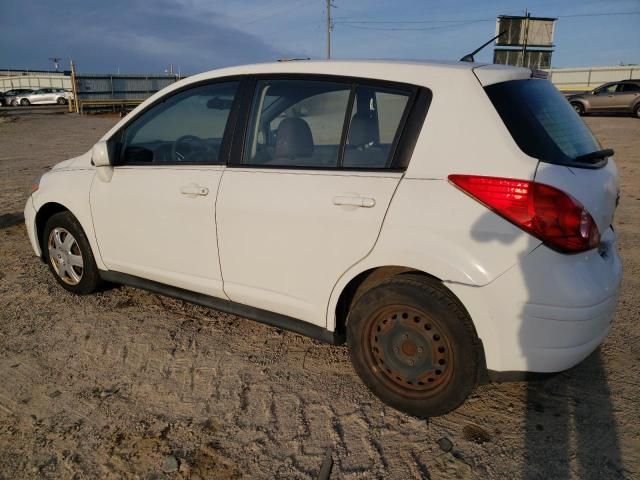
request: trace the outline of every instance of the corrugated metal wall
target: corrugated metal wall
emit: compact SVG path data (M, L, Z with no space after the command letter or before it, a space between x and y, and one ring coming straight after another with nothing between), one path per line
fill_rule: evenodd
M80 101L114 100L144 100L156 92L175 82L177 78L166 76L126 75L94 74L84 74L76 76L76 80L78 96Z

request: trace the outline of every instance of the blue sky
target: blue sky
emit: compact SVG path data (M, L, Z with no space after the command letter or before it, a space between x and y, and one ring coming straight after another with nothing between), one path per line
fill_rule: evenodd
M160 73L171 63L183 72L192 73L222 66L273 60L284 57L325 58L325 0L54 0L4 0L0 20L0 68L50 68L49 56L62 56L64 69L72 57L82 72L101 72ZM338 58L399 58L456 60L494 35L496 16L502 14L522 14L527 7L533 15L560 17L556 25L555 50L552 62L556 67L640 63L640 14L610 15L619 12L640 12L640 0L542 0L538 1L476 0L443 1L439 0L334 0L333 57ZM480 61L491 61L491 46L475 58ZM395 23L357 23L353 22L399 22Z

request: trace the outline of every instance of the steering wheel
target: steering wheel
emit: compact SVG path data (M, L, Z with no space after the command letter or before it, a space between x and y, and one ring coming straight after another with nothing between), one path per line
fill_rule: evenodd
M208 152L210 149L205 140L193 135L185 135L180 137L174 142L172 147L171 158L178 162L189 162L194 156Z

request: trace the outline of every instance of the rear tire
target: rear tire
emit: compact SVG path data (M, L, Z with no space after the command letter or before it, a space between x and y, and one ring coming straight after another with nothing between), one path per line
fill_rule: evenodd
M69 212L65 211L54 214L46 221L41 242L43 254L51 272L61 286L70 292L82 295L94 292L102 284L91 248L86 236L78 220Z
M25 98L20 101L20 105L23 106L28 106L30 105L30 101L29 100Z
M585 113L585 109L583 104L579 102L571 102L571 105L578 115L583 116Z
M421 275L409 274L394 277L364 293L351 309L347 322L347 341L352 362L357 373L368 388L385 403L408 414L423 418L445 414L459 407L475 388L478 380L481 347L470 318L456 297L438 281Z

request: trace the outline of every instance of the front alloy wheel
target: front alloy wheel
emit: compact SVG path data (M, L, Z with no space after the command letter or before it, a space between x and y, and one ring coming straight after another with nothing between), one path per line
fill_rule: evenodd
M87 294L96 290L101 285L101 280L89 242L78 220L68 211L54 213L46 222L40 242L43 247L43 253L53 275L61 286L72 293L81 294Z
M82 279L84 268L82 253L76 240L70 232L60 226L50 231L47 247L51 264L55 272L62 281L69 285L78 285Z

